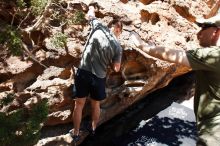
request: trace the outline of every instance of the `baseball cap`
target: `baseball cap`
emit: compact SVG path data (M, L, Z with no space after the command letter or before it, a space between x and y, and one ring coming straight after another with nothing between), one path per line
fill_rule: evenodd
M218 14L210 18L206 19L202 18L200 19L196 19L196 24L201 27L212 27L210 26L220 27L220 13L218 13Z

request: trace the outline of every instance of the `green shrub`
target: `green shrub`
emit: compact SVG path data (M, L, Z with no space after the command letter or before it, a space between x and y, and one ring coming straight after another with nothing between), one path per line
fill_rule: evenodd
M60 32L58 33L56 33L51 40L51 43L57 48L65 48L65 46L67 42L67 36L64 34Z
M18 30L17 30L11 26L7 25L6 25L4 29L0 32L0 43L4 45L10 50L11 54L17 56L22 54L22 43L21 36Z
M75 12L71 21L73 24L82 24L85 20L85 14L83 13L84 12L79 10Z
M32 145L36 144L39 139L40 135L41 123L42 123L46 120L48 113L48 105L47 100L42 100L42 101L33 106L29 112L27 109L21 108L7 113L0 112L0 126L1 124L0 133L0 140L1 146L25 146Z
M14 100L14 94L10 94L12 93L9 94L5 97L1 99L0 104L0 106L8 105L10 103Z
M21 8L25 8L26 2L25 4L24 0L17 0L17 6Z
M49 0L31 0L31 5L33 14L38 15L40 15L43 11L48 1Z

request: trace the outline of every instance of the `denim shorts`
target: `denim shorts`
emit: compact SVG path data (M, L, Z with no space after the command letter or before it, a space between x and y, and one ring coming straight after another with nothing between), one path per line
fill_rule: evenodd
M104 100L106 98L105 85L106 78L100 78L88 71L82 69L78 69L75 78L75 88L76 92L75 97L77 98L81 98L90 96L90 98L91 98L98 101Z

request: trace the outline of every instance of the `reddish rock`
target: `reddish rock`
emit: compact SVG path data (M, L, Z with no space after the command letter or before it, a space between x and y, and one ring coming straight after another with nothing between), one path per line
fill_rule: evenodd
M199 46L196 34L200 28L194 24L195 19L207 15L215 7L215 0L199 0L195 1L187 0L165 1L145 0L135 1L129 0L114 1L105 0L95 3L97 10L96 15L104 24L109 25L114 18L121 18L124 24L124 29L120 39L120 43L124 49L123 53L122 66L121 71L117 73L108 72L106 89L107 93L107 98L101 104L101 119L100 124L110 119L150 93L167 85L172 79L189 71L185 67L169 63L150 56L140 49L134 47L131 43L129 35L131 31L137 32L145 42L168 47L187 50ZM74 81L73 75L75 70L79 63L89 31L89 26L86 22L80 25L74 25L59 27L52 26L47 30L43 29L31 34L36 45L39 37L38 47L30 51L35 58L35 60L28 58L24 55L23 57L14 57L7 54L7 49L3 49L0 55L1 59L0 66L0 98L9 93L15 92L18 102L7 109L14 109L25 103L27 107L36 101L35 98L40 99L47 98L49 102L50 113L47 120L43 125L50 126L72 122L71 117L72 115L73 103L71 99L72 93L72 84ZM68 5L66 9L68 15L71 15L75 9L81 10L86 14L90 0L67 0ZM66 46L59 48L54 47L51 40L56 33L62 31L68 36ZM70 143L67 135L62 135L56 138L43 139L36 145L46 145L50 143L56 143L61 145L63 139L68 139L66 143ZM90 110L86 105L84 116L89 114ZM0 17L2 18L4 13L1 8Z

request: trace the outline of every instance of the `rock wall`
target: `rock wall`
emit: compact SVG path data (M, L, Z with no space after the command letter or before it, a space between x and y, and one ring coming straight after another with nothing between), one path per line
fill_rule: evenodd
M104 24L109 25L113 19L120 18L124 24L123 32L120 38L120 42L124 50L123 52L122 67L120 73L115 73L109 70L106 83L107 97L101 104L101 119L100 124L108 120L151 92L156 90L165 86L175 77L188 72L187 68L160 60L147 55L144 51L134 47L129 39L129 33L133 31L137 32L145 42L163 46L187 50L191 48L199 47L196 33L200 30L194 23L196 18L209 14L216 3L214 0L184 0L186 1L178 0L120 0L104 0L100 1L93 1L97 9L96 15ZM71 122L72 110L74 105L72 99L72 85L74 82L73 75L79 63L85 42L89 32L89 26L86 22L80 25L73 25L66 27L61 27L60 24L48 19L45 23L50 23L50 28L46 30L43 27L39 30L31 32L31 36L35 43L40 44L38 48L30 51L37 61L37 62L25 56L19 57L8 55L7 50L1 46L2 50L0 54L1 59L0 66L0 98L5 97L9 93L15 93L16 99L11 106L17 108L24 106L28 107L34 103L44 98L49 100L50 113L47 120L43 125L49 126ZM88 0L66 0L62 2L66 5L65 10L70 14L78 10L82 10L85 14L88 10L88 4L92 1ZM50 42L51 37L56 33L62 31L68 35L66 48L56 48ZM90 107L86 106L84 116L89 115ZM2 14L0 11L0 17L4 17Z

